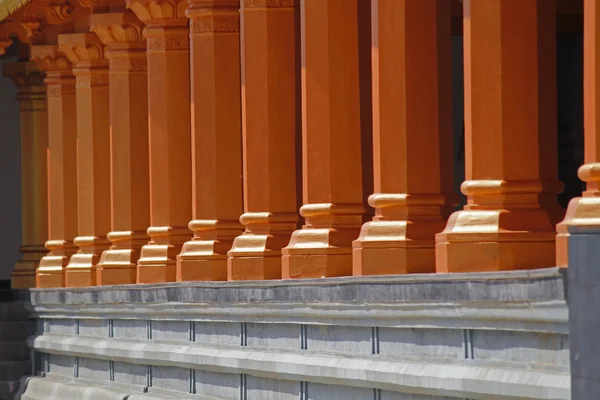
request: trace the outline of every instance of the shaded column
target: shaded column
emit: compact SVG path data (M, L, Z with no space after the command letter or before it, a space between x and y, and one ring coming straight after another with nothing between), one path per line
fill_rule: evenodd
M242 123L243 141L244 212L239 220L245 227L245 233L236 238L228 255L228 280L267 279L281 278L281 250L289 241L290 236L298 224L296 178L296 141L300 127L299 98L299 57L297 36L299 17L298 0L279 1L259 0L241 0Z
M486 271L549 267L554 265L554 225L562 215L555 196L562 189L557 177L556 76L556 28L556 5L554 0L544 1L530 0L514 1L498 0L480 1L464 0L465 133L466 180L460 188L467 197L467 206L451 216L445 230L436 237L436 267L438 272Z
M97 285L128 284L136 283L137 265L142 246L148 242L146 231L150 223L149 179L148 94L146 43L142 36L143 25L131 10L120 13L93 14L90 19L91 31L95 33L106 46L106 57L109 61L109 72L111 179L111 231L107 236L112 243L111 247L103 252L97 267Z
M444 0L373 0L372 5L373 125L374 179L375 193L369 197L369 204L375 208L375 218L363 225L360 236L353 244L353 275L361 275L435 272L435 234L444 230L445 220L451 211L449 200L453 183L451 106L451 2Z
M58 47L53 45L31 46L31 58L46 74L46 84L48 119L48 151L47 155L48 205L48 241L44 244L50 252L41 259L36 275L36 286L41 288L60 287L65 286L65 268L74 249L73 240L77 234L78 209L77 198L77 151L76 147L77 133L75 82L70 62L62 52L58 51Z
M48 123L46 88L44 81L44 74L34 62L16 62L4 64L4 75L11 78L18 88L17 98L20 104L21 166L21 197L22 243L20 250L23 256L16 264L11 276L11 288L28 288L35 287L35 272L41 259L47 252L44 244L48 239L48 196L47 173Z
M361 123L359 65L359 35L369 35L369 32L359 31L359 3L364 0L302 0L302 82L303 204L299 213L306 218L306 224L294 233L289 244L283 251L283 278L312 278L350 275L352 271L352 241L357 238L363 221L364 209L362 187Z
M584 158L585 164L579 168L578 175L580 179L586 183L586 189L581 197L573 198L570 202L564 220L557 225L556 250L556 264L561 267L567 267L569 262L568 249L568 243L569 229L583 231L587 229L596 230L600 227L600 91L600 7L596 1L584 0L584 92Z
M193 239L185 243L177 263L177 281L199 280L208 281L227 279L227 251L231 248L233 241L244 230L238 220L243 210L242 186L241 105L240 74L239 0L191 0L186 14L190 21L192 165L192 204L193 218L188 227L194 234Z
M138 266L137 283L171 282L176 280L176 256L180 253L182 246L191 236L187 226L191 219L192 199L190 113L190 90L189 39L188 20L185 16L186 3L182 1L156 1L130 0L128 5L145 24L144 34L147 40L148 86L148 96L150 163L150 226L147 231L151 241L142 248Z
M94 33L79 33L76 34L59 35L59 47L73 63L73 73L76 78L77 120L78 235L74 241L79 250L72 256L66 269L65 285L69 287L92 286L96 285L96 267L102 252L108 248L109 243L106 236L110 229L111 210L110 187L110 142L108 61L104 56L104 46Z

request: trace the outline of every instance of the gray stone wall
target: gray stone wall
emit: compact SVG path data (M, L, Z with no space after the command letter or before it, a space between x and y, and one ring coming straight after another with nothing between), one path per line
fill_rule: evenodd
M29 379L21 399L138 399L142 400L174 398L247 400L390 399L438 400L462 399L569 399L569 338L562 275L557 269L539 271L490 274L405 276L294 281L191 283L75 289L39 290L31 291L32 315L39 319L38 331L27 343L40 355L37 367L41 376Z

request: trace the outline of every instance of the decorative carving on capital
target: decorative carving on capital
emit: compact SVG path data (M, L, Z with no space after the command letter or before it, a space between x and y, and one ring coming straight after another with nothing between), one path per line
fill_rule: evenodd
M131 11L124 13L118 13L100 14L92 15L90 21L91 26L90 30L96 34L105 45L112 43L144 43L143 30L143 25L135 16Z
M184 0L127 0L127 7L133 11L141 21L146 22L154 20L171 19L185 18L185 11L187 7L187 2Z
M95 34L89 33L82 34L63 34L58 36L59 48L67 57L72 63L81 62L88 62L105 60L104 53L104 46L100 40Z
M54 84L47 84L47 97L54 97L71 96L76 94L76 88L74 83L58 83Z
M23 8L23 17L22 21L32 22L37 21L41 23L44 21L51 25L61 25L73 22L72 11L72 6L64 0L32 0Z
M31 55L30 58L43 72L58 71L71 71L71 64L67 57L59 50L58 46L52 45L32 45L30 51Z
M186 37L148 37L147 47L148 51L158 51L181 50L185 50L189 49L189 39L186 35Z
M108 10L109 6L109 0L78 0L78 3L83 7L92 9L92 11L99 11Z
M243 0L244 8L285 8L294 7L299 5L300 0Z
M208 15L198 16L187 14L190 19L190 33L236 33L240 31L240 24L239 13L235 13L239 15Z
M43 86L45 75L36 63L32 62L13 62L11 63L5 63L3 71L5 76L10 77L18 87L33 86Z

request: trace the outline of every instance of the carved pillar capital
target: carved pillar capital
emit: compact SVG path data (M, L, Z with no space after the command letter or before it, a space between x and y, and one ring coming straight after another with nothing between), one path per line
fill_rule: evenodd
M239 33L240 29L239 0L189 0L186 15L190 20L190 34L217 33Z
M10 78L15 83L19 90L17 98L20 102L21 111L46 110L46 87L44 83L45 73L33 62L15 62L13 63L8 63L4 65L4 75Z
M183 0L127 0L127 8L131 9L137 16L140 20L147 24L152 21L161 20L169 20L185 18L185 11L187 7L187 2Z

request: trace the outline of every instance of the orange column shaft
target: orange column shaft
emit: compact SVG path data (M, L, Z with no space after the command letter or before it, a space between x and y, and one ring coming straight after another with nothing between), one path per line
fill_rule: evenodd
M177 281L199 280L208 281L227 279L227 251L231 248L233 241L243 230L238 220L243 210L242 186L241 111L239 19L239 0L212 0L208 2L191 0L186 14L190 20L190 42L191 74L193 219L188 226L194 233L193 239L185 244L177 261Z
M549 267L554 265L554 225L562 215L555 196L562 187L557 179L556 74L556 26L556 4L554 0L490 0L482 1L464 0L464 10L466 181L460 187L469 200L463 211L456 212L450 218L445 230L436 237L436 266L438 272L484 271Z
M147 232L151 239L142 249L138 265L137 283L171 282L176 280L176 256L180 253L182 246L191 236L187 226L191 219L192 203L190 112L190 89L189 36L188 21L185 15L186 2L152 1L145 2L135 0L127 4L145 24L144 34L147 40L148 84L149 137L150 155L150 217L151 225Z
M451 4L448 0L373 0L372 5L373 124L374 179L375 193L369 197L369 204L375 208L375 218L363 225L360 236L353 244L353 275L362 275L435 272L435 235L444 229L445 220L450 213L449 200L453 182L451 106Z
M78 189L78 235L74 242L79 247L78 252L72 256L66 269L65 286L70 287L92 286L96 285L96 266L103 251L107 249L109 243L106 236L110 229L110 146L108 61L104 57L104 46L95 34L89 33L59 35L59 45L74 65L73 72L76 78L77 118L77 167Z
M109 61L109 78L110 116L112 224L108 238L112 243L111 247L103 252L97 268L97 285L131 284L136 283L137 265L142 246L148 242L146 231L150 223L148 127L148 89L146 47L142 34L142 24L131 10L121 13L95 14L91 16L91 27L106 46L106 56Z
M41 288L60 287L65 286L65 268L74 249L73 240L77 234L78 207L77 200L77 155L76 146L77 134L75 82L68 59L54 46L31 46L31 57L46 74L48 121L48 151L47 162L48 176L48 217L49 239L45 244L50 253L42 258L36 273L36 286Z
M556 262L559 267L568 267L568 242L569 230L579 229L583 231L587 229L597 229L600 225L600 86L600 4L595 0L584 0L584 119L585 163L578 171L579 178L586 183L586 190L581 197L575 198L570 201L564 220L557 225L556 252Z
M365 212L362 189L361 127L359 52L359 35L369 35L369 31L359 30L359 3L365 0L302 0L302 84L303 204L299 213L306 218L306 225L294 233L289 244L283 251L283 278L312 278L350 275L352 271L352 241L358 236Z
M267 0L241 0L242 131L243 139L244 214L239 219L245 227L245 233L236 238L228 255L228 280L269 279L281 279L281 250L289 241L290 236L298 224L297 173L296 161L297 141L300 129L299 96L299 58L297 36L299 9L297 0L275 2Z
M47 163L46 156L48 145L48 119L46 95L46 88L44 84L44 73L32 62L17 62L4 65L4 75L10 77L18 87L17 98L20 104L21 165L22 244L20 250L23 256L16 264L11 276L11 288L28 288L35 287L35 272L41 259L47 252L44 245L48 238L48 208Z

